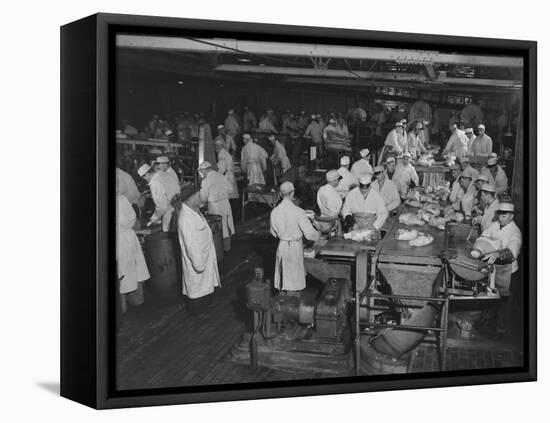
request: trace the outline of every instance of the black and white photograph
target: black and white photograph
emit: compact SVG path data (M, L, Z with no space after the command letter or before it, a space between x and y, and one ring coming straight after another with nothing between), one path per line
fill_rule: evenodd
M119 391L278 382L387 377L514 369L526 366L526 293L533 287L525 277L527 229L525 130L526 85L524 57L507 54L487 54L465 49L418 49L362 43L322 43L269 39L160 35L120 31L116 36L114 91L116 128L109 134L109 144L116 144L116 165L109 177L116 180L116 281L109 288L115 297L115 387Z

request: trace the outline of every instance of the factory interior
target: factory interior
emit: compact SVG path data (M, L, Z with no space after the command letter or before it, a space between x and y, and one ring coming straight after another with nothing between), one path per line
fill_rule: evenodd
M523 61L519 57L361 46L118 34L116 56L116 151L117 207L116 350L116 385L119 390L198 386L516 367L523 365L524 350L523 211Z

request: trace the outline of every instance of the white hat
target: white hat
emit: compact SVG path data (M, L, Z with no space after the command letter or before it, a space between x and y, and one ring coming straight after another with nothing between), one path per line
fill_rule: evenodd
M485 181L483 182L487 183L489 182L489 178L484 174L479 174L476 179L475 182L480 181Z
M514 204L509 202L501 202L498 207L497 212L509 212L513 213L515 211Z
M284 194L289 193L295 190L294 186L291 182L287 181L284 181L280 186L280 190L281 194Z
M403 158L407 157L408 158L412 158L412 155L408 152L404 152L403 154Z
M143 164L138 170L137 172L140 177L142 177L148 172L152 169L151 168L148 164Z
M244 140L248 140L252 139L250 135L251 134L246 133L245 134L244 133L242 137Z
M489 157L488 160L487 165L489 166L493 166L497 164L498 160L496 157Z
M404 126L402 121L398 121L400 122L396 122L394 126L397 127L402 127Z
M372 179L372 176L369 174L362 174L359 179L359 183L363 185L367 185L371 183Z
M407 122L407 120L408 119L404 118L400 120L401 123L406 124Z
M498 158L498 157L497 153L493 152L491 152L488 157L493 157Z
M207 169L212 167L211 163L207 161L203 161L203 162L199 164L198 169L199 170Z
M217 126L218 131L220 129L224 129L225 128L223 124L221 124Z
M484 124L480 124L476 127L479 129L485 129L485 125Z
M369 153L370 153L368 148L363 148L365 149L360 150L360 156L363 158L369 155Z
M469 172L464 172L460 174L459 178L464 178L473 179L472 176L473 175Z
M390 157L388 158L387 158L385 163L386 165L393 162L394 164L396 161L394 157Z
M377 166L374 168L374 172L375 174L379 173L382 173L384 171L384 167L382 166Z
M336 123L336 120L334 118L330 118L329 121L329 123L334 123L332 124Z
M466 135L467 133L471 133L475 132L473 130L473 128L466 128L465 131Z
M169 163L169 160L167 156L159 156L158 158L157 156L156 162L159 163Z
M350 158L348 156L344 156L340 158L340 165L346 166L350 164Z
M273 134L269 134L268 137L268 139L272 140L270 139L275 139L275 135Z
M327 182L332 182L339 179L340 177L340 176L337 170L329 170L326 174L326 178Z
M494 193L496 192L496 188L494 184L490 184L486 183L482 185L480 189L482 191Z
M316 117L316 115L315 114L311 114L311 119L315 119Z

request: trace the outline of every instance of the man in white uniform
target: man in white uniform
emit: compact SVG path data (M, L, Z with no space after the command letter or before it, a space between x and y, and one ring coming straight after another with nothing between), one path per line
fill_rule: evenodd
M487 166L481 170L481 173L485 175L488 179L491 184L495 185L497 195L499 195L507 192L508 188L508 180L507 176L505 172L498 164L498 157L489 157L488 159Z
M237 134L241 132L241 130L240 125L234 113L234 109L230 109L226 118L224 122L224 124L225 132L229 135L234 139Z
M351 171L352 175L357 179L364 174L368 174L373 175L373 169L369 162L370 157L370 153L368 149L364 147L360 152L361 159L357 160L352 166Z
M167 232L170 230L170 224L174 209L171 204L172 198L179 193L179 185L175 184L172 177L164 172L160 171L155 172L149 165L145 164L138 169L138 175L146 180L148 183L153 201L155 205L155 210L149 221L148 226L154 223L162 222L162 231Z
M217 162L218 172L225 177L227 181L232 188L231 192L229 194L229 200L239 198L238 188L234 174L234 163L231 154L226 150L224 141L220 139L215 141L215 150L217 154Z
M321 187L319 189L317 193L317 202L320 212L321 217L326 218L334 218L338 216L341 210L343 201L341 195L337 192L336 187L338 186L340 177L337 170L329 170L326 175L326 179L327 183Z
M137 205L140 199L140 194L136 184L134 180L131 175L121 169L117 167L116 170L116 181L117 191L120 195L124 195L132 205Z
M388 148L392 149L394 153L400 156L407 150L407 137L404 128L403 123L400 121L395 123L395 128L393 129L387 134L384 145ZM382 154L379 159L382 160Z
M350 164L350 159L347 155L340 158L340 167L337 171L341 178L339 183L337 187L337 190L342 197L344 198L353 187L357 186L358 181L348 169Z
M312 140L317 149L319 155L323 155L324 151L323 135L324 129L324 125L320 121L320 116L312 114L311 117L311 121L307 127L304 134L304 138L308 138Z
M411 185L417 186L419 183L419 178L417 173L415 169L410 162L411 158L411 154L408 152L404 152L402 160L402 164L397 166L395 172L396 174L394 178L400 194L402 198L405 198L408 192Z
M470 160L468 156L464 156L460 161L460 165L463 174L467 174L471 176L472 180L472 181L476 181L479 175L479 171L478 171L470 165Z
M478 134L476 138L472 142L470 146L470 156L476 159L482 159L488 157L492 151L492 138L485 134L485 126L482 124L478 124Z
M514 318L519 317L512 315L510 295L520 287L514 286L522 282L517 278L512 282L513 275L518 269L517 259L521 250L522 240L522 235L520 230L513 220L514 216L514 204L507 202L501 202L497 210L497 221L492 223L487 230L484 231L481 236L497 241L499 245L498 251L487 254L481 259L495 266L495 285L499 292L502 298L497 315L497 332L505 332Z
M448 153L453 155L459 159L461 159L468 155L468 139L466 135L462 130L458 129L457 124L452 124L451 129L452 133L442 154L446 154Z
M285 161L285 157L287 157L287 153L285 147L281 144L279 140L277 140L274 134L271 134L267 137L273 146L273 153L270 158L276 171L276 176L278 177L287 170L282 168L283 162L287 166L287 162Z
M495 189L494 185L490 184L482 184L480 191L480 205L483 212L482 214L476 217L473 221L474 224L480 224L481 232L485 232L489 227L496 219L496 212L499 206L499 202L496 198Z
M468 157L471 153L471 145L475 138L475 134L474 133L473 128L466 128L465 131L466 140L467 144L467 151Z
M159 156L156 160L156 164L158 165L158 169L161 171L165 172L174 179L175 183L179 184L179 179L176 173L172 167L170 165L170 161L168 157L166 156Z
M312 241L318 240L320 236L319 232L315 229L303 210L293 203L294 187L291 182L283 182L279 188L283 199L279 205L270 213L270 231L273 236L279 238L279 243L276 254L274 285L276 289L286 291L294 295L300 295L299 291L305 289L305 269L303 253L303 237Z
M211 294L215 287L220 287L220 282L214 241L211 230L206 220L199 210L202 203L199 191L190 184L183 186L177 202L178 216L178 233L182 259L182 282L183 294L191 300L197 300ZM190 301L191 311L196 312L199 304L195 301Z
M389 213L390 212L399 206L401 202L401 199L396 184L391 180L386 177L385 170L383 166L378 166L374 168L374 174L375 180L372 184L372 188L380 193L380 194L384 200L387 209Z
M201 183L200 196L203 203L207 203L207 209L209 214L222 216L222 228L224 247L224 251L228 252L231 248L231 237L235 232L231 206L229 202L229 195L233 188L229 183L226 178L216 171L212 169L212 164L208 162L204 162L199 165L198 170L199 175L202 181Z
M417 122L414 129L408 134L407 143L407 150L411 155L414 160L419 157L421 153L426 155L427 151L424 146L423 141L423 135L424 127L422 122Z
M356 215L360 215L364 220L361 226L378 230L383 226L388 216L388 212L386 208L384 200L376 190L372 189L371 185L372 179L370 175L363 175L359 180L359 186L351 190L345 199L341 214L344 219L343 229L346 233L352 228L354 223L358 220Z
M217 130L218 128L218 136L214 139L214 143L215 143L220 140L224 143L225 150L233 157L236 153L237 147L236 149L236 144L233 137L228 134L225 129L224 125L218 125Z
M268 156L267 152L260 146L254 143L251 136L248 134L244 134L243 139L244 145L241 151L241 169L246 170L247 175L248 185L257 184L265 184L265 179L263 173L266 169L266 160Z

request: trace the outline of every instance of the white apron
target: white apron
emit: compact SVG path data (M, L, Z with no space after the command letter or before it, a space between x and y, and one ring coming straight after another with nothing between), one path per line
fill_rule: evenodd
M274 280L274 285L277 290L293 290L298 291L305 288L305 274L306 276L303 254L303 245L302 238L295 240L280 240L276 254L276 258Z

